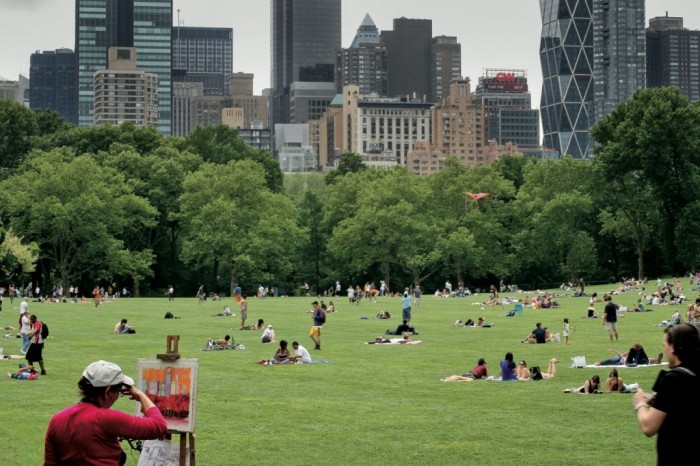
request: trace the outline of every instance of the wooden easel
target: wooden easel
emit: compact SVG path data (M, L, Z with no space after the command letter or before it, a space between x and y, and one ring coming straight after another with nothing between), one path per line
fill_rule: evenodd
M179 434L180 438L179 445L180 445L179 460L179 466L186 466L188 457L187 452L189 442L189 466L196 466L195 449L195 437L194 432L183 432L170 430L166 436L167 440L171 440L173 434ZM179 359L180 355L178 351L179 341L180 335L167 335L167 341L166 352L164 353L157 354L157 358L164 361L173 361Z

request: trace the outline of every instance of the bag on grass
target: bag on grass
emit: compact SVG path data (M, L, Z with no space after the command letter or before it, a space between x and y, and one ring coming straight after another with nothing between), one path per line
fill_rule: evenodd
M542 380L543 376L539 366L533 366L531 369L531 379L534 380Z
M577 368L585 368L586 366L586 360L585 356L576 356L571 358L572 360L572 367Z

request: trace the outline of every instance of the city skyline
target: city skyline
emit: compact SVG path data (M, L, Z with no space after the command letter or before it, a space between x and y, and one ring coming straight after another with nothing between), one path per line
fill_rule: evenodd
M390 30L394 18L432 19L433 23L433 35L455 36L462 45L462 74L471 79L473 90L484 70L493 68L520 69L527 71L534 106L539 106L542 81L542 73L539 60L539 44L542 25L538 1L494 0L483 3L475 3L458 0L437 0L441 8L426 8L425 0L385 0L381 2L366 0L346 0L342 6L342 47L349 47L355 34L365 16L368 12L380 30ZM75 49L74 38L75 0L0 0L0 6L5 23L0 32L0 41L5 44L0 55L0 77L16 81L19 74L29 75L29 59L33 52L63 48ZM255 73L255 94L270 86L270 2L266 0L251 2L216 0L173 0L173 24L177 25L179 9L181 22L186 26L219 27L231 27L234 31L233 54L233 72ZM686 29L700 29L700 3L695 0L646 0L646 27L650 17L666 15L684 17Z

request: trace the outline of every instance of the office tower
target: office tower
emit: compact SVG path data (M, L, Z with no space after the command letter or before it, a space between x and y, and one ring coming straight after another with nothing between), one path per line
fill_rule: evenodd
M271 0L271 75L272 99L272 124L291 122L289 103L291 82L334 82L335 51L341 47L341 0Z
M5 79L0 77L0 100L5 100L17 103L22 103L23 99L22 98L19 81L13 81Z
M479 81L476 89L472 95L473 102L483 109L485 117L485 141L495 140L499 144L514 143L520 148L534 148L540 146L539 129L539 111L532 108L527 76L525 70L509 70L487 69Z
M399 96L414 95L420 99L428 99L431 95L431 57L432 21L424 19L408 19L404 17L393 20L393 31L381 31L381 42L388 52L388 95L394 97Z
M104 70L98 70L94 76L94 126L105 125L119 125L129 121L140 126L158 126L158 76L154 73L150 73L137 69L137 49L133 47L111 47L108 52L108 68Z
M593 6L594 90L594 111L595 121L590 122L590 126L612 112L618 103L630 100L636 91L646 87L646 48L645 25L645 0L594 0Z
M692 102L700 101L700 31L684 29L682 17L656 17L650 20L649 27L646 32L647 48L647 87L672 86L676 87Z
M265 129L269 129L268 102L268 98L264 96L253 95L254 74L250 73L245 73L239 72L231 75L229 79L230 99L230 107L243 109L244 121L243 128L247 129L252 128Z
M362 95L375 94L382 96L386 96L388 92L388 60L386 48L380 44L380 37L378 29L368 13L359 28L350 48L337 49L336 54L336 69L335 73L336 93L341 94L344 86L352 84L358 85Z
M173 87L172 110L172 135L182 137L187 136L195 127L194 108L196 99L204 95L204 84L200 82L181 82L173 81Z
M172 50L173 82L202 82L204 86L204 95L229 95L229 77L232 72L233 28L187 27L172 27Z
M331 82L293 82L290 87L290 121L297 124L308 123L309 120L315 120L321 117L336 95L335 84Z
M64 119L73 124L78 124L78 94L77 89L78 79L76 55L71 49L58 49L54 51L35 52L30 58L30 108L35 109L47 109L54 110Z
M592 12L593 0L540 0L541 17L543 23L540 46L540 57L543 79L540 110L544 135L544 146L554 149L562 155L568 154L576 158L588 158L591 145L589 129L593 114L593 45Z
M172 0L152 0L145 2L130 0L76 0L75 47L78 63L78 99L79 125L93 125L93 76L96 71L107 69L108 51L109 47L135 47L139 50L138 57L138 69L158 75L158 121L157 128L162 134L171 135L171 78L172 44L171 39L172 17Z
M429 100L436 103L449 93L449 86L452 81L461 77L461 44L457 42L457 37L443 35L435 37L431 40L430 95Z

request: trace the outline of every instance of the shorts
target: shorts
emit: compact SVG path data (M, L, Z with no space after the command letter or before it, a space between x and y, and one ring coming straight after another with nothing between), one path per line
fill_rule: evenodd
M309 333L309 336L320 336L321 334L321 326L312 326Z
M247 318L247 309L245 310L241 310L240 315L240 316L242 320L246 320Z
M608 331L616 331L617 329L617 322L607 322L606 321L605 326Z
M27 352L26 357L27 362L31 365L35 362L43 361L43 351L44 343L31 343L29 347Z

